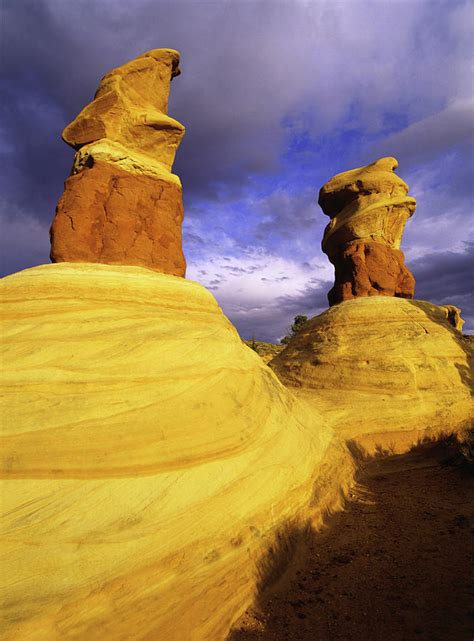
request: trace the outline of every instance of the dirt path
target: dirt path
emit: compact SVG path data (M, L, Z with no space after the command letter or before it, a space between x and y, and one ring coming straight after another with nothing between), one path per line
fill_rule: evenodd
M444 443L426 444L407 454L372 460L363 464L357 483L344 511L333 518L328 528L309 543L302 563L273 594L262 598L261 603L242 617L228 641L472 641L474 633L473 571L474 475L460 460L457 445L450 440Z

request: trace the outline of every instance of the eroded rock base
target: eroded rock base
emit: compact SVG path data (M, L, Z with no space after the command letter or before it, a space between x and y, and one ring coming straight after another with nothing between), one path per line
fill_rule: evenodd
M66 180L64 192L57 206L56 215L51 228L51 261L56 262L87 262L144 266L177 276L184 276L186 267L182 246L181 227L184 215L181 189L177 181L169 181L149 175L130 173L111 163L101 160L95 160L90 168L86 166L80 173L72 175Z
M342 252L331 258L335 268L335 284L328 294L328 301L331 306L357 297L384 295L405 298L414 298L415 279L405 264L403 252L377 242L368 242L356 241L347 244Z

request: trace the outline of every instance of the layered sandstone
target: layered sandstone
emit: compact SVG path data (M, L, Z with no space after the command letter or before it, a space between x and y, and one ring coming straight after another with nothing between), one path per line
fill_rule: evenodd
M308 510L331 433L317 410L310 410L283 386L255 352L246 347L209 292L196 283L138 267L64 263L33 268L7 277L3 282L3 354L2 517L2 641L145 641L163 639L178 641L224 641L231 624L250 604L256 590L278 571L278 533L289 531L314 513ZM283 561L288 561L288 548L284 547ZM318 502L329 493L326 486Z
M404 227L408 219L415 212L416 200L408 195L408 185L393 172L399 164L394 157L382 158L367 166L337 174L321 188L318 201L324 213L331 219L325 230L321 247L335 267L335 283L328 295L330 305L361 296L393 296L413 299L415 280L405 265L400 245Z
M446 310L428 302L386 297L365 297L346 301L309 320L283 351L270 364L284 384L320 409L325 408L325 416L344 438L361 441L361 437L396 448L404 442L403 433L410 439L416 434L448 432L469 427L473 419L472 394L472 355L469 345L447 319Z
M181 229L183 218L182 191L179 178L170 172L176 151L184 134L184 126L167 115L170 82L179 72L179 53L170 49L155 49L107 73L100 83L94 99L63 132L63 139L76 150L71 177L66 180L64 193L59 201L51 230L51 258L53 262L94 262L144 266L169 274L184 276L185 270Z

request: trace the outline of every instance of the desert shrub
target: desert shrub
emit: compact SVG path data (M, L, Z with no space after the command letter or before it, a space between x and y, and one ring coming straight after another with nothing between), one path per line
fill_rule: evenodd
M281 344L287 344L293 337L297 335L309 318L305 315L298 315L294 317L294 320L291 326L289 334L282 338L280 341Z

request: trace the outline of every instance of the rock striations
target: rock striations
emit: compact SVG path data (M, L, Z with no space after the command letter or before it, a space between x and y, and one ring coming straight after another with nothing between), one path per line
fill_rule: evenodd
M335 267L335 283L328 295L330 305L361 296L393 296L413 299L415 280L405 265L400 243L405 223L415 210L416 202L414 198L407 196L408 187L393 171L399 164L394 157L382 158L367 166L338 174L321 188L318 201L323 211L331 219L325 230L321 247Z
M278 557L265 557L279 531L306 518L320 464L332 434L317 411L310 412L281 383L255 352L246 347L210 293L197 283L137 267L63 263L32 268L3 280L3 419L1 492L4 515L2 521L2 641L223 641L231 624L251 602L257 585L278 568Z
M449 322L445 309L427 302L387 297L360 297L337 305L308 321L300 332L270 364L284 384L321 409L326 406L326 419L334 422L335 429L347 438L374 437L392 447L396 446L404 432L449 431L468 427L473 418L471 394L471 351L459 332Z
M94 262L144 266L169 274L184 276L186 267L182 247L181 227L183 218L182 191L179 178L170 172L176 152L184 133L184 126L167 115L171 79L180 73L178 52L170 49L155 49L111 71L101 80L94 99L63 132L63 139L76 150L72 173L66 181L64 193L60 199L51 229L51 258L53 262Z

